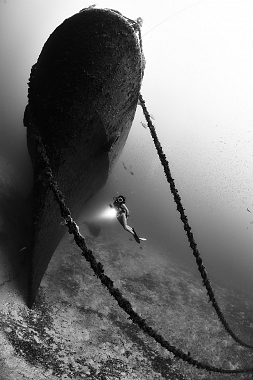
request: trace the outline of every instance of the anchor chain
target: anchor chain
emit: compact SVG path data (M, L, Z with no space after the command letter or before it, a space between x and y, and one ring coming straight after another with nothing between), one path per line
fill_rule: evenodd
M197 266L202 278L203 286L205 286L209 300L214 308L217 314L219 319L227 332L232 338L235 341L242 346L248 348L252 349L253 346L244 342L233 332L225 318L215 298L214 292L213 290L204 265L196 244L194 237L182 204L181 198L177 189L175 185L174 179L172 177L168 162L161 145L157 135L149 113L146 107L145 102L141 94L139 96L139 103L141 106L150 131L155 146L161 163L164 169L165 175L170 186L170 189L173 196L183 224L191 248L196 259Z
M66 206L64 197L62 193L59 189L57 183L54 178L48 157L47 156L46 151L39 133L33 124L33 139L35 144L35 148L39 156L38 166L41 174L39 179L49 186L53 193L56 200L60 207L61 216L64 218L69 233L74 235L74 240L82 252L82 256L88 261L95 274L100 280L117 302L120 308L122 308L128 315L130 320L137 325L141 330L152 338L176 357L199 369L204 369L210 372L215 372L228 374L245 373L253 373L253 368L239 369L235 369L233 370L218 368L214 366L202 363L197 360L192 358L189 352L187 354L180 349L172 345L151 327L147 324L145 319L139 316L133 309L131 304L114 285L112 280L105 274L103 266L94 256L92 251L87 246L84 237L80 234L78 226L72 218L69 208Z

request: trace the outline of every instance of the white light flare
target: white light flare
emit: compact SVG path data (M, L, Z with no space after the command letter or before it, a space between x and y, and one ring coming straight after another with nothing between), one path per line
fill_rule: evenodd
M111 219L115 218L117 213L115 209L110 207L107 208L103 210L102 211L99 215L100 218L105 219Z

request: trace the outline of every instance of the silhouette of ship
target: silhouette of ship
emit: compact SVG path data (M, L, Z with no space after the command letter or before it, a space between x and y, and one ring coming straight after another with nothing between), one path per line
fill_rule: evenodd
M33 167L33 191L31 195L32 208L31 239L29 254L28 307L32 307L38 288L52 256L59 243L66 231L59 207L48 184L41 177L41 157L34 140L34 132L38 131L50 162L54 178L65 197L65 201L74 219L78 216L88 199L104 186L113 165L123 149L135 115L143 73L144 61L138 37L133 24L118 12L108 9L87 8L65 20L50 36L43 47L37 62L32 68L29 82L28 101L24 116L24 124L27 129L27 144Z

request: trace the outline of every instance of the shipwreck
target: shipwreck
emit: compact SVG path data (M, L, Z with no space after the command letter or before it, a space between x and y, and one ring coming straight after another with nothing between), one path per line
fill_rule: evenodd
M27 129L27 144L33 167L33 188L31 196L32 210L30 247L29 245L28 307L32 307L39 286L53 254L66 231L57 203L50 188L41 180L40 161L33 134L38 132L46 151L54 176L74 219L78 216L86 202L106 183L109 173L124 147L135 115L144 69L144 60L138 33L138 23L123 17L119 12L108 9L87 8L67 19L50 35L43 48L36 63L32 68L29 81L28 100L24 116L24 124Z

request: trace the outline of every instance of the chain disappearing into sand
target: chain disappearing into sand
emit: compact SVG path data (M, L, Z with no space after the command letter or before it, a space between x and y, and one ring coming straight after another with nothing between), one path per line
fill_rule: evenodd
M33 135L34 142L36 146L35 148L38 153L36 167L40 174L39 180L45 185L51 188L55 198L60 207L61 216L64 218L69 233L74 235L74 239L76 243L81 250L84 257L89 263L94 272L101 282L108 290L117 302L120 307L128 314L130 319L145 333L151 337L163 347L173 354L179 359L181 359L191 365L200 369L204 369L210 372L237 374L242 373L253 373L253 368L239 369L232 370L219 368L199 362L199 361L192 358L189 352L185 353L180 349L172 345L151 327L146 323L145 319L139 316L133 309L131 304L114 285L112 280L104 273L103 265L95 258L92 251L87 246L84 237L80 234L78 226L72 218L69 210L65 203L64 197L58 187L57 183L54 179L49 160L46 154L46 151L38 131L33 125L34 134ZM142 98L140 99L144 102Z
M215 298L213 290L204 265L196 244L193 234L183 207L180 195L175 185L174 179L172 177L168 162L156 133L155 128L151 120L151 117L146 108L144 99L140 93L139 98L139 103L141 106L145 117L152 137L161 163L164 169L165 175L170 186L170 189L177 207L177 209L180 214L180 218L183 224L191 248L194 256L196 260L197 266L202 278L203 286L205 286L209 300L214 308L222 324L227 332L232 338L235 341L242 346L248 348L253 349L253 346L244 342L232 331L223 314Z

